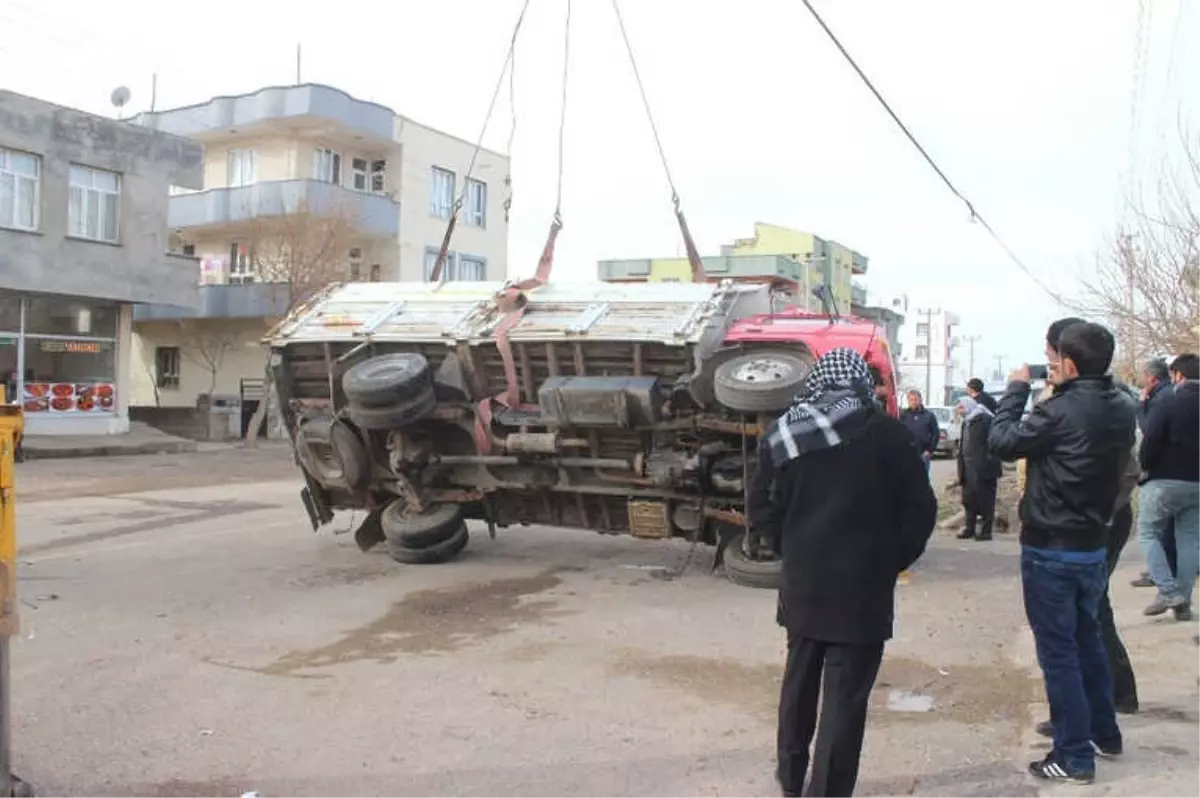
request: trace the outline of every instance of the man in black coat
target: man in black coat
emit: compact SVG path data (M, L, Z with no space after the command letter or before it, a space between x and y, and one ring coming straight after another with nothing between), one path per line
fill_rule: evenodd
M917 447L905 427L876 407L866 362L852 349L840 348L825 354L816 364L793 408L772 424L761 445L748 507L751 524L774 544L783 561L778 620L788 631L788 651L780 698L777 775L784 795L800 795L810 763L809 745L817 732L807 796L848 796L856 782L870 694L880 665L884 644L892 635L895 581L922 554L936 522L937 504ZM818 695L821 699L819 730L817 726Z
M998 404L997 400L985 391L983 382L980 378L974 377L967 382L967 395L983 406L993 415L998 408Z
M955 410L962 416L961 433L957 455L958 477L966 522L964 528L956 537L961 540L972 539L983 541L992 539L998 481L1002 473L1001 461L990 452L989 437L994 415L981 403L970 397L962 397Z
M900 419L911 435L924 460L926 472L930 471L932 458L939 443L941 430L936 416L924 406L921 393L915 389L907 392L908 406L900 413Z
M1143 373L1143 388L1138 409L1138 425L1144 431L1148 419L1152 411L1172 395L1174 387L1169 367L1165 359L1157 358L1147 363ZM1163 522L1160 542L1171 574L1177 575L1177 553L1173 518ZM1132 584L1136 587L1155 587L1155 583L1147 569Z
M1099 607L1107 585L1107 539L1120 484L1135 439L1135 410L1107 376L1116 344L1110 332L1099 325L1079 321L1046 336L1053 394L1024 414L1030 391L1028 366L1014 372L993 424L989 442L995 454L1005 460L1027 459L1026 489L1020 503L1022 587L1025 607L1043 674L1053 728L1053 748L1045 758L1031 763L1028 770L1038 778L1076 784L1094 781L1096 752L1112 757L1122 753L1123 744L1114 709L1112 677L1101 633Z

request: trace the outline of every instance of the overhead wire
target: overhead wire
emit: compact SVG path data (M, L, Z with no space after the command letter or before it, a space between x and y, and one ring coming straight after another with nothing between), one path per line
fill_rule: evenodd
M955 197L966 206L972 220L980 225L1018 268L1040 288L1056 301L1061 299L1060 294L1052 289L1034 273L980 213L968 197L955 185L886 100L817 11L810 0L801 0L816 22L917 151Z
M678 205L679 198L661 138L651 107L645 87L623 17L618 0L611 0L612 5L632 68L642 101L672 196L672 201Z

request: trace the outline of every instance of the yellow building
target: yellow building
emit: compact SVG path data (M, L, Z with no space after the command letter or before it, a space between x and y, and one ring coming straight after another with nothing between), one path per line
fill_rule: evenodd
M852 302L853 276L866 274L868 263L867 257L834 241L823 239L811 233L756 221L754 237L736 240L733 244L722 247L722 255L785 255L814 268L820 274L820 282L829 286L841 312L849 314Z

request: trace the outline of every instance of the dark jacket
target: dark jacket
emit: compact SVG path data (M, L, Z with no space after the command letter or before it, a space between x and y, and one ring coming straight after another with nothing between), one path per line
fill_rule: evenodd
M986 414L980 414L968 422L963 422L961 438L958 449L958 477L965 493L969 487L981 483L996 482L1002 474L1002 463L991 451L989 445L989 437L993 422L993 417Z
M1200 385L1190 381L1179 385L1161 401L1153 405L1145 424L1139 456L1141 467L1148 480L1174 480L1200 482Z
M1173 386L1160 382L1150 391L1145 401L1139 401L1137 413L1137 422L1140 429L1144 432L1149 415L1153 409L1162 404L1164 399L1168 399L1172 394Z
M909 432L918 447L919 451L932 454L937 448L940 437L940 428L936 416L923 406L916 410L904 409L900 415L900 419Z
M1049 398L1034 405L1029 415L1022 419L1030 390L1028 383L1016 382L1010 384L994 420L989 440L992 452L1005 461L1027 458L1027 471L1024 494L1020 503L1021 543L1032 547L1074 551L1092 551L1105 548L1105 530L1112 516L1121 478L1127 466L1135 434L1135 410L1113 385L1110 377L1091 377L1072 380L1057 386Z
M999 404L995 398L985 391L980 391L977 395L973 397L977 402L994 414L998 410Z
M760 447L758 463L749 498L749 518L757 530L774 541L783 561L779 621L790 633L822 641L852 644L878 644L892 637L896 577L922 554L936 522L937 502L918 451L910 435L898 421L874 409L858 412L837 427L843 441L840 447L807 453L776 470L767 446Z

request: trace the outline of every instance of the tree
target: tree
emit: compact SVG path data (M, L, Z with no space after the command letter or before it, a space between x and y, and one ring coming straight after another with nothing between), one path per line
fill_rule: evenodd
M179 323L183 340L182 353L184 357L208 371L210 378L207 394L210 398L215 391L218 374L229 351L239 344L239 339L222 324L206 324L182 319Z
M349 251L355 240L355 226L349 214L342 207L312 208L303 205L276 215L252 217L246 243L258 282L272 285L274 290L282 292L286 303L285 316L329 284L347 278ZM248 426L244 442L247 447L254 447L275 393L268 364L265 368L267 390Z
M1136 196L1130 200L1128 218L1118 229L1098 263L1094 276L1083 281L1083 290L1078 299L1066 303L1083 315L1103 319L1113 327L1119 343L1119 359L1113 369L1131 381L1139 378L1143 363L1152 357L1196 351L1200 330L1200 183L1200 142L1195 134L1183 134L1183 169L1166 165L1157 184L1156 196L1149 203Z

